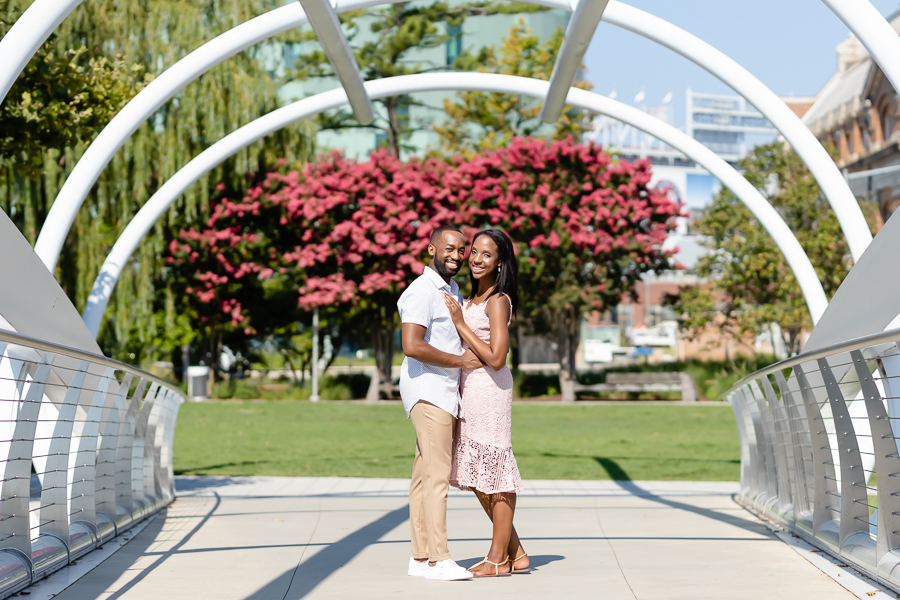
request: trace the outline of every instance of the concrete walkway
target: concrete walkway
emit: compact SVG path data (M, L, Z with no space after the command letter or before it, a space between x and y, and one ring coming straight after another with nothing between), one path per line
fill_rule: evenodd
M323 478L178 478L179 499L127 545L59 595L56 600L119 599L262 599L266 600L428 598L585 598L622 599L783 598L849 599L855 597L781 541L731 499L738 485L731 483L530 481L519 500L515 523L537 570L533 574L467 582L440 582L408 577L409 537L406 480ZM490 524L472 494L451 493L449 523L454 559L469 566L488 552Z

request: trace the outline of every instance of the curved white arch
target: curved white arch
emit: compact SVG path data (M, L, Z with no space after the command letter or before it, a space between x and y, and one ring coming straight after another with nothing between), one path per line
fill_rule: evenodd
M80 4L82 0L35 0L0 41L0 57L4 57L0 65L0 104L4 100L11 87L27 64L46 40L65 18Z
M270 113L236 130L200 154L168 180L146 203L123 231L104 263L93 285L83 316L91 332L96 336L108 301L122 269L154 223L183 192L207 172L236 152L266 135L300 119L346 104L348 100L345 91L339 88L304 99ZM684 133L644 112L599 95L572 88L567 97L568 104L607 115L632 125L680 150L708 170L737 195L771 235L786 258L797 279L807 303L813 322L817 322L827 305L826 297L813 267L796 238L777 212L753 186L731 166L706 147ZM370 99L416 92L446 90L469 90L521 94L543 99L549 87L549 82L512 76L481 73L436 73L402 76L366 82L365 86Z
M234 54L276 34L306 23L306 16L299 4L295 2L244 23L208 42L175 64L149 85L124 108L90 145L67 179L53 204L37 240L35 250L50 270L54 270L62 246L77 212L101 172L132 133L156 110L181 89L205 72ZM858 260L872 239L871 234L857 202L834 162L815 137L772 91L740 65L707 43L670 23L615 0L610 0L602 20L636 33L675 51L703 68L728 85L752 104L783 134L809 168L835 212L849 245L854 260ZM401 0L338 0L335 10L340 12ZM566 0L528 0L534 3L558 9L571 10L573 6Z
M648 38L678 53L705 69L747 100L783 135L807 166L833 209L846 238L854 261L858 261L872 240L872 234L856 199L834 161L819 141L788 106L770 89L742 66L711 45L664 20L619 2L611 2L604 15L603 20Z
M822 0L844 23L861 42L885 74L897 92L900 93L900 37L894 29L872 4L869 0Z

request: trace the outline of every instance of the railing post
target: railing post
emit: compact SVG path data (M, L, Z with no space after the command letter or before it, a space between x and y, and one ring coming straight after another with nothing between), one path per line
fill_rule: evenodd
M21 551L31 560L32 554L30 515L30 480L35 432L45 387L51 372L55 354L47 352L43 354L22 401L19 406L0 489L0 545ZM24 374L27 369L22 368L19 375L24 381Z
M184 402L182 399L174 402L166 428L166 440L164 445L168 458L166 468L166 485L170 498L175 496L175 490L173 466L173 451L175 428L180 407Z
M171 459L167 445L169 430L174 424L173 416L177 398L171 391L163 399L159 421L156 429L154 446L156 450L155 475L157 490L161 498L168 499L172 497L168 482L169 470Z
M69 514L67 497L69 452L78 399L81 393L89 365L87 361L81 360L69 383L62 403L57 410L52 402L44 402L41 407L34 447L35 451L34 464L41 482L40 515L40 533L55 535L71 546L69 536Z
M801 515L811 512L811 505L809 494L809 486L813 481L813 477L809 476L803 451L809 452L810 440L803 405L794 395L784 376L781 372L775 372L776 384L781 391L781 396L786 408L790 430L794 476L792 480L793 488L793 502L795 523L801 523L805 520ZM809 527L811 532L811 522L802 524Z
M123 414L127 394L134 375L127 373L120 382L114 382L114 390L105 395L105 403L101 419L103 424L96 461L95 484L95 491L96 511L107 515L113 520L118 534L119 518L117 514L116 495L116 456L118 444L118 433Z
M775 452L776 479L777 485L777 512L785 521L789 525L793 528L794 498L792 483L796 476L793 472L793 454L790 427L783 396L780 401L767 376L759 378L762 382L762 389L767 399L774 431L773 445Z
M149 390L137 407L131 457L131 489L133 510L137 519L142 517L148 508L145 467L147 426L150 413L155 402L155 398L162 387L156 382L149 384Z
M758 406L748 386L744 386L740 390L744 397L747 417L747 428L752 434L750 448L754 456L752 485L751 492L754 505L762 507L767 498L768 485L767 480L765 451L766 445Z
M132 478L133 466L133 450L136 419L140 404L145 392L147 381L142 378L138 383L134 392L127 404L120 421L117 439L115 470L115 482L117 513L117 522L123 510L128 517L127 523L123 522L125 528L130 527L136 517L133 496Z
M766 494L765 502L761 507L762 512L770 512L778 501L777 470L775 459L775 428L773 418L759 384L758 380L753 380L748 385L749 392L757 407L759 418L760 430L762 434L762 451L764 459Z
M96 469L100 423L107 400L115 393L109 391L114 377L114 369L107 367L98 379L96 390L89 397L91 403L87 406L84 420L75 423L70 451L69 492L71 514L79 519L94 523L98 527L102 539L110 530L98 522L95 491ZM113 526L111 533L115 531Z
M866 480L856 435L848 409L841 390L826 359L822 358L817 360L834 419L834 424L840 456L841 485L840 498L840 524L839 543L842 556L858 563L859 557L853 553L845 553L845 546L854 543L850 538L858 534L863 534L868 538L869 533L868 502Z
M751 500L751 482L752 474L751 467L753 458L750 449L750 444L749 435L746 429L746 410L743 401L743 394L733 392L728 395L728 400L732 407L734 414L739 436L740 452L741 455L740 496L748 500Z
M900 470L900 460L890 420L868 365L860 351L852 351L851 356L862 390L873 439L875 459L875 470L879 477L877 489L877 504L878 508L876 548L876 565L881 565L883 559L890 551L900 548Z
M152 505L156 505L162 498L162 494L158 479L159 447L157 443L158 431L162 429L161 424L161 415L165 409L165 405L171 391L165 388L160 387L149 413L146 428L145 436L143 473L144 479L144 494L152 499Z
M800 393L806 412L810 436L810 443L813 460L814 484L812 534L817 538L824 525L830 522L839 521L840 515L839 505L840 495L837 490L837 483L830 443L822 415L802 366L798 364L792 368L797 380ZM839 534L834 540L825 538L826 542L833 544L835 550L839 550Z

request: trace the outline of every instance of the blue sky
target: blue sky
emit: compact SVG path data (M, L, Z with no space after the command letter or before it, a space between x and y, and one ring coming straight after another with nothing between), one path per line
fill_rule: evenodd
M835 46L847 37L848 29L820 0L755 0L751 3L729 0L627 0L628 4L669 21L708 42L741 64L779 95L811 96L816 94L836 69ZM688 60L640 36L601 21L584 59L588 71L587 76L595 85L594 92L607 95L615 88L618 100L630 104L642 89L646 94L645 106L656 106L668 92L673 92L674 125L684 126L685 92L688 86L696 92L731 93L729 88ZM873 5L886 16L899 8L900 0L872 0Z

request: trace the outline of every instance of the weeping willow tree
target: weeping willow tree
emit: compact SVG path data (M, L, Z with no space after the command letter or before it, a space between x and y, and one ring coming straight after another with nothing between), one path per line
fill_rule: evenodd
M3 103L0 120L4 142L0 147L0 205L33 244L60 188L89 143L120 107L149 81L197 47L233 27L282 4L277 0L85 0L52 35ZM277 108L279 80L276 69L282 43L299 41L299 33L289 32L231 58L190 84L146 121L120 150L102 174L78 214L64 246L55 275L78 309L82 311L94 280L113 243L137 211L161 185L200 152L235 129ZM315 134L310 123L298 123L244 149L188 189L146 238L121 276L99 335L102 348L111 355L134 360L166 352L205 334L192 329L187 319L177 314L162 259L164 232L200 223L208 217L211 188L223 181L239 188L246 177L278 159L305 160L313 154ZM5 35L32 0L0 0L0 36ZM47 89L69 98L43 101L29 87L44 82L81 81L63 90L48 84Z

